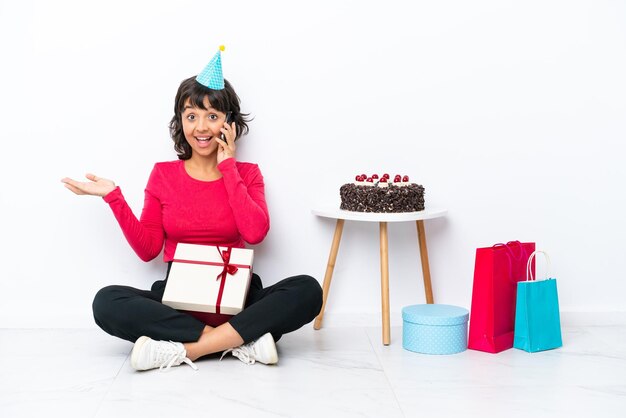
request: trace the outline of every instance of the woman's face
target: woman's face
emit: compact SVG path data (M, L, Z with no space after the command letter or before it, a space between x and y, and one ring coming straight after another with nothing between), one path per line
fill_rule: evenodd
M215 153L219 145L215 139L221 135L220 129L224 126L225 118L225 114L212 108L207 97L205 97L203 102L204 106L207 110L201 109L192 105L189 99L186 100L184 106L182 114L182 120L183 132L186 139L192 150L192 155L206 157Z

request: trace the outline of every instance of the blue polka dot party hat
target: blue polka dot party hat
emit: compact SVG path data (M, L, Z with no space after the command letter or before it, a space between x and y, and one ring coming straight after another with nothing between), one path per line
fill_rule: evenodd
M221 45L213 57L200 74L197 74L196 81L204 86L214 90L220 90L224 89L224 80L222 71L221 52L225 50L225 46Z

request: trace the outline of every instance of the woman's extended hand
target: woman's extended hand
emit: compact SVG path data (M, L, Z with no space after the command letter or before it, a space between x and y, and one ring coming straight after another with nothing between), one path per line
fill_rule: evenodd
M66 177L61 180L69 190L78 195L83 195L104 196L116 188L115 183L111 180L98 177L93 174L86 174L86 178L91 181L87 182L80 182Z
M225 123L223 128L221 128L221 132L225 135L225 140L217 139L218 144L219 144L217 152L217 162L218 164L225 160L229 158L234 158L236 149L235 141L236 137L236 125L234 122L229 125Z

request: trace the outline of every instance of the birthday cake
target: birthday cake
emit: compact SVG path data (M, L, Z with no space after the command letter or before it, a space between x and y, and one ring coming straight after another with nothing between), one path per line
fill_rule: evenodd
M355 182L345 184L340 187L341 204L339 209L358 212L391 213L411 212L424 210L424 187L415 183L410 182L408 176L395 175L392 182L388 174L383 174L380 178L376 173L369 176L362 174L355 177Z

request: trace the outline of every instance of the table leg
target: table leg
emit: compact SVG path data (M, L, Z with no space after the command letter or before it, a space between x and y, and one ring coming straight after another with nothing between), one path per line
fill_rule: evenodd
M382 319L382 336L384 345L390 345L390 323L389 300L389 279L388 256L388 245L387 222L380 222L380 249L381 271L381 285Z
M427 304L433 304L434 302L431 280L428 257L428 253L426 243L426 239L424 225L424 220L416 220L420 254L423 274L424 286Z
M332 243L323 284L323 303L320 312L316 318L314 324L314 329L319 330L322 325L323 317L326 305L333 272L335 265L344 224L344 219L337 219L335 231Z

